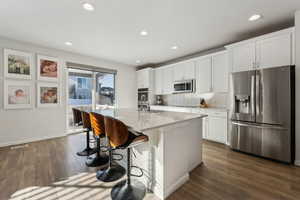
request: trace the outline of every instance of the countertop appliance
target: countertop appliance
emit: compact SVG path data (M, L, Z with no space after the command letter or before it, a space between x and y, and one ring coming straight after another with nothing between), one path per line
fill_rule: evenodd
M156 95L156 105L163 105L164 104L162 95Z
M285 66L283 67L277 67L241 72L232 73L230 79L230 113L229 115L231 119L230 124L230 145L232 149L288 163L293 163L295 155L295 66Z
M141 88L139 89L138 90L138 109L141 110L149 110L150 108L149 94L150 92L148 88Z
M195 80L191 79L192 80L188 80L176 81L174 82L173 87L174 91L173 92L174 94L179 93L193 93L195 90Z

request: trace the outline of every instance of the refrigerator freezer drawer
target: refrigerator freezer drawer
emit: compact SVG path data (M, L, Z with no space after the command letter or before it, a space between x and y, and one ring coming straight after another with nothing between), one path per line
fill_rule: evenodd
M237 122L232 122L231 127L231 148L237 150L248 153L268 158L284 162L289 163L293 162L291 155L291 139L290 130L279 126L264 125L251 123Z

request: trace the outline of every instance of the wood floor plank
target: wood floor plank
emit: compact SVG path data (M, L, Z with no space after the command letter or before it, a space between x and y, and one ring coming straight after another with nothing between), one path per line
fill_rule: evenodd
M168 200L260 200L300 200L300 168L267 160L260 158L233 151L224 145L206 141L204 141L203 148L203 164L194 169L190 174L190 180L168 197ZM63 193L65 189L51 184L83 172L88 172L93 174L99 168L90 168L86 167L85 162L86 158L77 156L76 153L84 148L85 144L85 134L80 134L60 138L31 143L26 148L20 149L0 148L0 186L1 190L0 195L0 200L4 200L9 199L14 192L34 186L38 186L35 190L38 196L39 191L53 193L57 187L59 194ZM90 184L98 184L96 179L89 179L93 176L87 176L77 177L76 180L68 180L70 185L75 181L79 184L87 182ZM72 199L76 199L73 192ZM44 189L39 186L46 186Z

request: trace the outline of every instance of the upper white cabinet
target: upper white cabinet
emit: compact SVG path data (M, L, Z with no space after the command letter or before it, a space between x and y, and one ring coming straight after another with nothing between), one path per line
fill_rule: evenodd
M173 92L173 81L174 83L173 76L174 69L172 66L170 67L163 68L163 75L162 80L163 78L163 94L172 94Z
M155 94L158 95L162 95L163 93L163 70L162 68L158 68L153 71L155 71L154 75L155 73Z
M265 68L274 67L287 65L291 65L295 64L294 59L295 48L294 41L294 28L290 28L284 30L273 33L268 34L255 38L230 45L226 47L229 51L229 61L232 71L234 72L252 70L250 69Z
M196 91L198 94L211 92L212 90L212 58L210 57L204 57L206 58L201 58L195 61L196 63Z
M151 90L152 85L151 85L153 81L152 79L152 75L153 71L151 68L145 68L147 69L143 69L136 72L137 74L137 87L140 88L150 88Z
M247 71L252 69L255 63L255 43L251 42L252 43L247 43L239 45L232 49L232 51L228 54L232 56L232 65L233 71Z
M158 95L163 95L172 94L173 92L173 72L174 70L172 66L168 66L168 67L159 68L155 69L155 94Z
M184 62L184 71L185 71L184 75L184 79L187 80L191 79L195 79L195 62L193 61L186 61L188 62Z
M181 62L174 65L173 64L174 72L174 81L179 81L184 80L195 79L195 65L194 61L184 61L186 62Z
M292 47L293 47L292 43L293 37L292 33L286 33L281 35L280 35L258 41L256 46L257 58L257 66L261 67L262 68L274 67L278 66L291 65L293 64Z
M228 78L229 74L228 65L228 56L227 52L222 52L224 53L217 54L212 56L212 91L218 93L224 93L228 91Z
M182 63L178 63L174 65L173 66L174 72L173 76L174 74L174 81L176 81L183 80L184 78L184 72L185 74L184 69L184 67Z
M198 94L211 92L220 93L227 92L228 90L228 77L229 73L228 66L228 55L226 50L222 52L210 55L207 55L201 58L201 57L195 61L196 65L196 91Z

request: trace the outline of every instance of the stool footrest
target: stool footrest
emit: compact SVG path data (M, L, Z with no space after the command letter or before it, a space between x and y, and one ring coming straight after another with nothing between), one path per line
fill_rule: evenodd
M131 166L130 171L130 176L137 177L142 177L144 174L143 169L137 166ZM141 174L138 175L131 173L132 168L136 168L136 169L140 170Z

